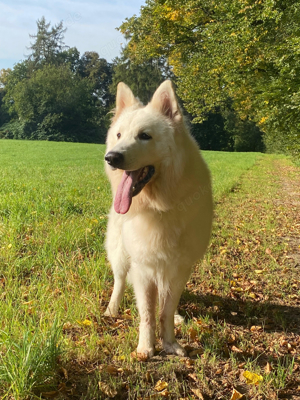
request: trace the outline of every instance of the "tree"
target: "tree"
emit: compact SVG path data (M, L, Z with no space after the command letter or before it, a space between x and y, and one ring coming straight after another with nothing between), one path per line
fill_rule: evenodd
M300 54L299 50L300 32L300 3L295 0L272 0L268 1L246 0L191 0L184 2L177 0L147 0L146 5L142 7L140 16L127 19L120 28L125 37L130 39L128 49L132 58L140 62L149 58L166 56L175 73L180 94L189 112L196 116L196 121L202 121L205 115L218 106L222 106L229 98L233 99L234 107L242 118L253 120L264 130L266 143L269 149L277 149L296 153L300 151L300 136L298 128L300 124L300 115L298 111L300 104Z
M38 33L31 36L34 40L30 48L32 52L27 59L15 65L13 69L2 72L0 76L0 100L1 112L0 117L1 135L8 138L56 140L90 142L105 142L107 113L110 107L111 97L108 88L111 83L112 67L106 60L100 59L98 54L94 52L87 52L80 59L80 54L76 47L68 48L63 41L64 30L62 21L53 27L43 19L37 21ZM9 112L10 122L6 117L4 111Z
M57 59L58 54L61 53L68 48L63 41L66 28L63 28L63 20L56 25L50 28L51 23L46 23L45 17L43 17L39 20L37 20L37 34L29 35L34 40L29 49L33 52L28 56L28 60L32 62L32 64L35 69L44 64L53 64Z
M263 141L263 133L256 124L248 119L242 120L232 107L232 103L229 99L222 107L217 107L213 112L209 112L204 118L203 123L195 123L191 124L191 130L193 135L199 144L201 149L206 150L231 151L250 152L265 152L265 147Z
M153 94L157 88L164 80L173 76L165 58L162 57L158 59L149 59L143 62L135 62L128 57L126 46L122 51L121 56L114 59L113 68L113 80L111 88L111 92L115 95L118 82L124 81L132 90L135 95L146 105L151 99Z
M38 139L62 141L99 142L103 142L106 130L104 126L95 121L95 114L97 110L94 106L92 97L93 87L87 78L82 78L72 72L68 64L61 66L46 65L41 69L36 70L30 78L21 80L17 84L10 86L4 99L6 103L10 105L10 112L18 116L18 120L22 126L22 132L18 127L16 138Z
M109 91L109 87L112 81L112 64L107 62L107 60L100 58L98 52L85 52L81 58L78 65L78 73L81 77L86 78L93 84L95 100L95 103L104 107L108 111L111 104L113 100L111 95Z

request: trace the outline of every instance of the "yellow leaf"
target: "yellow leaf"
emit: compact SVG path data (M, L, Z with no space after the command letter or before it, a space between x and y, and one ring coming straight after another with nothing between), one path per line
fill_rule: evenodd
M168 387L168 383L163 381L159 380L156 384L154 389L158 392L160 392L167 388Z
M87 319L83 320L85 321L81 321L77 320L77 323L84 326L90 326L92 325L92 321L91 321Z
M170 393L167 389L164 389L163 391L159 393L160 395L164 397L168 397Z
M124 361L125 359L125 355L120 355L118 356L114 356L113 359L117 361Z
M92 324L93 323L89 320L85 319L86 320L82 321L82 325L87 326L91 326Z
M255 270L255 273L257 274L261 274L265 271L263 270Z
M260 375L258 375L249 371L244 371L243 374L244 378L245 377L247 385L248 384L258 384L263 381L263 377Z
M233 389L232 395L230 399L231 400L238 400L242 398L244 396L235 389Z
M12 248L12 244L10 244L7 246L9 250L10 249Z

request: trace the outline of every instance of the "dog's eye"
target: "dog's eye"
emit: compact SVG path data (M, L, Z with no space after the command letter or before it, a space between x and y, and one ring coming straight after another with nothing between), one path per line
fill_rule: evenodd
M144 132L143 132L139 134L138 137L140 140L149 140L153 138Z
M117 133L117 138L119 139L121 137L121 133Z

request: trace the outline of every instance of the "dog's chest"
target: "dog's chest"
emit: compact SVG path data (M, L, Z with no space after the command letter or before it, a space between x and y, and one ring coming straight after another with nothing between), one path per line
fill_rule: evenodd
M147 263L151 264L159 262L171 262L175 256L184 228L173 220L160 214L147 214L145 215L139 215L125 222L124 223L122 229L122 238L125 249L134 261Z

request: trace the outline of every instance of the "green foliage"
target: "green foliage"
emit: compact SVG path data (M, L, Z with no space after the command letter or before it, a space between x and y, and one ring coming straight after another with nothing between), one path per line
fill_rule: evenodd
M128 56L127 48L124 48L120 57L115 58L113 65L113 78L111 88L111 92L115 95L118 82L125 82L131 89L136 96L146 105L151 99L153 94L159 85L166 79L172 78L173 76L167 63L164 58L154 59L150 59L143 62L137 63L131 60Z
M140 16L127 19L120 29L130 41L129 50L132 58L142 61L148 58L167 56L169 61L178 80L179 95L183 100L188 111L196 117L196 121L202 121L205 115L217 106L222 106L228 97L233 98L235 108L244 119L250 117L265 133L265 142L269 150L278 150L298 154L300 149L300 139L299 135L300 115L298 111L300 103L299 81L300 71L300 54L299 50L300 36L300 4L296 0L284 1L224 0L217 2L213 0L180 2L179 0L169 1L148 0L142 9Z
M231 132L225 129L225 120L220 112L210 112L203 123L196 123L191 125L191 130L192 134L195 138L199 144L201 149L205 150L226 151L234 151L234 141Z
M216 107L214 111L206 114L203 123L191 123L191 132L199 144L201 149L208 150L230 151L251 152L265 152L265 147L263 141L263 133L256 124L248 119L243 120L232 107L232 103L229 99L222 107ZM189 116L191 120L193 118Z
M3 98L5 95L5 93L4 89L0 87L0 127L4 124L8 122L10 118L9 114L6 109L3 103Z
M105 110L109 110L110 107L113 102L112 96L109 90L109 87L112 81L112 64L107 62L105 59L99 57L99 54L96 52L85 52L81 58L78 64L78 73L81 77L86 78L92 83L93 87L93 91L95 103L105 108Z
M33 333L26 330L20 340L14 341L13 337L0 330L0 342L1 348L5 351L0 356L0 382L2 387L8 395L12 395L16 399L21 399L26 397L39 388L53 384L57 365L58 356L62 354L60 344L62 331L55 320L48 332L44 333L37 330Z
M100 59L98 54L94 52L87 52L80 59L80 52L75 48L67 49L63 42L63 35L65 31L62 22L53 27L43 18L37 22L38 31L36 35L30 35L34 40L30 48L32 52L27 59L15 65L13 70L2 70L0 76L1 98L0 133L1 137L20 139L36 139L62 141L101 142L105 141L107 125L107 116L112 100L108 88L111 82L112 67L106 60ZM7 118L9 112L11 119Z
M11 104L10 109L11 113L17 115L22 125L32 125L32 131L23 130L23 136L30 139L37 139L62 141L90 141L99 142L103 139L105 128L94 123L93 119L97 111L93 104L93 84L86 78L82 78L72 72L68 65L62 65L58 67L53 65L46 65L32 73L30 78L22 80L16 84L11 86L11 90L8 90L5 99L7 105ZM12 136L15 138L20 138L20 134Z

